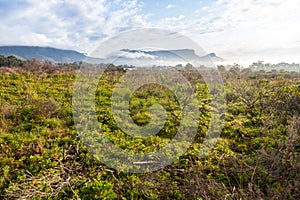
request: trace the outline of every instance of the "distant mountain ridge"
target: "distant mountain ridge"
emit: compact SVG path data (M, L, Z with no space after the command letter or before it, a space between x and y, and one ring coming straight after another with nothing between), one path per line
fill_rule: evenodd
M66 50L49 47L27 46L0 46L0 55L8 56L12 56L12 55L24 60L37 59L45 61L46 60L59 63L68 63L77 62L85 59L86 57L85 55L76 51L70 50Z
M157 65L168 65L185 64L190 62L195 63L206 64L212 62L222 62L225 60L215 55L215 53L211 53L204 56L197 55L193 49L187 49L165 50L158 50L152 51L138 50L122 49L119 52L115 52L107 56L106 60L111 60L118 64L122 64L126 63L126 64L146 66Z
M121 51L133 54L141 54L150 55L147 57L151 57L151 55L154 59L171 60L180 60L184 58L185 59L190 60L194 60L199 59L199 56L196 55L194 50L190 49L186 49L170 50L165 50L151 51L133 50L126 49L122 49Z
M198 56L193 49L187 49L167 50L149 51L137 50L121 49L122 52L134 53L138 53L142 54L149 55L156 59L169 60L180 60L184 59L188 61L191 60L207 61L210 59L213 61L223 61L225 60L217 56L216 55L215 53L211 53L204 56Z
M0 46L0 55L8 56L12 55L24 60L36 59L43 60L43 61L48 60L57 63L71 63L75 62L84 61L94 63L103 63L112 62L117 65L122 64L140 66L163 65L168 65L179 64L183 62L195 61L202 62L220 62L225 60L219 57L215 53L211 53L204 56L198 56L193 49L162 50L150 51L138 50L122 49L118 52L113 53L109 55L105 58L93 58L89 57L82 53L72 50L66 50L55 48L49 47L27 46Z

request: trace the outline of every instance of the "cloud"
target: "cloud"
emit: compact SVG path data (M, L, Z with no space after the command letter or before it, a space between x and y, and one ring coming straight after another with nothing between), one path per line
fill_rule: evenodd
M193 17L187 16L183 19L174 17L162 19L159 23L161 27L172 28L190 37L198 42L205 50L216 52L229 60L242 63L246 65L258 58L260 59L271 60L272 49L274 49L274 54L279 55L275 51L275 49L282 49L282 59L290 57L291 51L285 50L285 48L300 47L300 26L298 26L300 18L298 12L300 8L300 1L296 0L268 0L264 1L256 0L218 0L195 10L193 15L199 15L199 17ZM294 62L300 62L300 53L297 60L294 55Z
M177 22L186 18L186 16L182 15L180 15L176 17L169 17L162 19L165 20L167 22Z
M82 0L67 0L63 1L55 0L42 1L36 0L28 0L26 1L14 1L5 3L1 2L0 12L2 17L0 24L2 28L0 34L0 45L28 45L51 46L67 49L75 49L86 52L92 51L97 46L98 42L116 34L121 31L135 27L146 26L143 14L140 14L142 4L135 0L118 1L92 0L80 1Z
M119 52L115 52L110 55L110 56L115 57L121 57L133 59L155 59L156 57L156 56L149 54L145 54L147 53L140 51L142 52L125 52L124 54L124 51L117 51Z
M191 12L184 12L184 9L171 9L164 13L159 13L165 9L165 6L156 11L146 8L148 4L137 0L114 0L110 1L102 0L50 0L46 1L34 0L18 0L12 1L0 0L1 27L0 36L0 45L27 45L50 46L67 49L74 49L89 53L102 41L123 31L144 27L156 27L180 32L196 41L209 52L215 52L228 60L241 61L257 59L257 52L261 52L260 59L269 58L273 48L276 55L275 49L282 49L282 58L286 57L292 52L284 49L300 49L300 26L298 26L300 18L298 12L300 8L300 0L222 0L212 1L200 4L190 1L188 9ZM173 3L166 6L170 8L179 7L180 3ZM300 62L300 54L299 59L294 62Z
M165 7L168 9L175 8L176 6L172 4L169 4Z
M186 27L185 21L186 17L185 15L178 15L178 16L162 18L158 23L155 23L155 27L157 27L165 29L180 31Z
M215 43L215 46L223 46L222 52L229 54L232 52L236 52L244 50L244 55L239 56L239 59L245 59L252 60L256 58L259 51L259 58L262 59L270 59L272 53L270 53L274 48L274 55L275 53L275 49L283 49L287 47L291 47L300 46L297 42L300 32L300 28L297 24L299 17L298 10L300 7L300 2L296 0L273 0L265 1L245 0L241 1L235 0L223 0L221 4L219 1L219 9L224 9L221 15L213 21L213 26L218 27L223 29L223 31L216 35L215 41L220 44ZM283 59L291 53L290 51L281 51Z

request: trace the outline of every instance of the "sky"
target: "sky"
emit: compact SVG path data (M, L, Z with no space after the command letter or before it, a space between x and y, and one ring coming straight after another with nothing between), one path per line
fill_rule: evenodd
M125 31L141 28L161 28L180 33L195 41L207 53L213 52L230 63L236 62L243 65L247 65L259 60L272 63L285 62L294 63L300 63L300 0L177 0L173 1L167 0L163 1L153 0L37 0L0 0L0 45L22 45L45 46L75 50L89 54L104 41Z

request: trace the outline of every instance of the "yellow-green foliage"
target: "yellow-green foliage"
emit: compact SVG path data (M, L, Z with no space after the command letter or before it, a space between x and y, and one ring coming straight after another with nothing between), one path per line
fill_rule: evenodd
M267 76L259 78L231 77L227 74L222 74L226 77L227 111L224 117L226 121L220 139L207 157L198 157L201 143L209 127L212 107L208 105L209 97L206 85L195 74L182 72L193 84L199 103L200 117L198 134L187 152L171 165L156 172L141 174L129 174L108 168L93 156L82 143L78 137L73 121L72 104L72 91L75 75L65 73L37 75L30 73L6 75L0 75L0 199L7 199L200 199L270 199L297 199L300 195L300 146L299 133L300 125L300 91L299 78L290 79L282 78L280 74L271 78ZM168 89L155 85L147 85L141 88L132 95L130 101L131 118L139 125L146 125L150 120L148 110L149 106L159 103L166 109L168 118L163 128L157 135L146 138L132 137L122 132L112 117L110 100L114 86L123 73L107 72L99 83L96 95L96 109L100 127L109 139L120 147L135 152L149 152L162 147L172 140L178 129L181 117L181 110L174 94Z

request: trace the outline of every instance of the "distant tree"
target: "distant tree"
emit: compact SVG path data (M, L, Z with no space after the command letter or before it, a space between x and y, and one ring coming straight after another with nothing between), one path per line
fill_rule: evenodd
M0 66L8 66L8 61L6 57L1 55L0 56Z
M8 56L7 59L7 66L10 67L17 67L22 66L22 62L23 64L22 60L21 60L14 56Z
M245 68L241 70L241 75L242 73L243 77L247 77L253 79L255 78L255 76L252 70L250 69L252 68Z
M178 64L174 67L177 69L183 69L184 68L182 64Z
M186 70L190 70L194 69L193 65L189 63L187 63L185 67Z
M233 66L230 66L229 72L237 78L240 78L241 66L240 65L235 63Z
M217 67L220 72L225 72L226 70L225 66L223 65L218 65Z
M272 73L276 73L279 72L275 69L272 69L271 71Z

